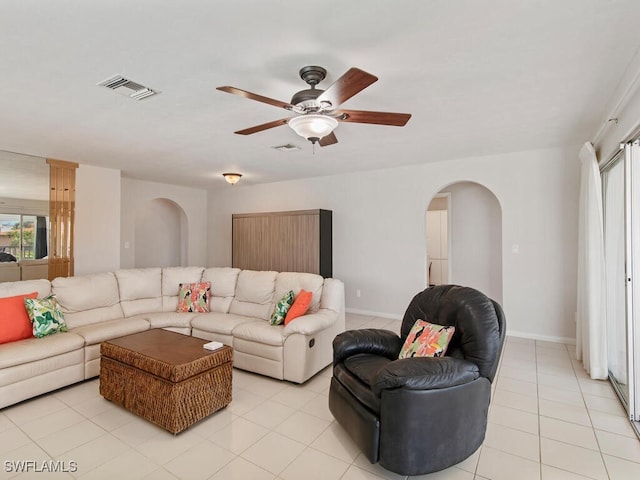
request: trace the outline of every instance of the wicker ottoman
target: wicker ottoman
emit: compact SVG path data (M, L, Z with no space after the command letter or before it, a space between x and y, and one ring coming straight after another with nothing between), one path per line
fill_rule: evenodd
M160 329L154 329L101 343L100 393L105 398L175 434L182 431L203 418L228 405L232 397L232 348L227 346L214 351L207 350L202 347L208 341Z

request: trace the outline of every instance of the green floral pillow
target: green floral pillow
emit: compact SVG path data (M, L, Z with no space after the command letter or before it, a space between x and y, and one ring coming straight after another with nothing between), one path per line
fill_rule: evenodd
M290 290L281 298L279 302L275 305L274 310L270 318L270 325L279 325L283 324L287 313L292 305L294 301L294 292Z
M58 307L54 294L41 299L24 298L24 301L27 312L33 328L33 336L40 338L52 334L60 332L66 332L67 328L62 311Z

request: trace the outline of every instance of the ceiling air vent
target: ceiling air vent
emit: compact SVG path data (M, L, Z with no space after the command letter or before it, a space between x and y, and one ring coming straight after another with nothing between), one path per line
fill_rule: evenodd
M110 89L124 96L139 100L143 99L156 94L160 92L130 80L120 75L116 75L96 84Z
M273 148L280 151L287 152L291 151L302 150L298 146L291 144L286 144L282 145L276 146L271 147Z

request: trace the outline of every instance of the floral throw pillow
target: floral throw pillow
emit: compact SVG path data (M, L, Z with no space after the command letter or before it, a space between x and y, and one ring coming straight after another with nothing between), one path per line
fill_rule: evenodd
M275 305L274 310L270 318L270 325L280 325L284 323L287 313L291 307L294 301L294 292L290 290L281 298L279 302Z
M179 283L179 301L177 311L180 312L195 312L204 313L209 312L209 302L211 287L211 282L202 282L200 283Z
M54 294L41 299L31 298L25 298L24 301L27 312L33 328L33 335L38 338L53 334L60 332L66 332L67 328L62 311L58 307Z
M444 326L430 323L419 319L413 325L402 347L398 357L400 359L414 357L440 357L444 355L455 330L455 326Z

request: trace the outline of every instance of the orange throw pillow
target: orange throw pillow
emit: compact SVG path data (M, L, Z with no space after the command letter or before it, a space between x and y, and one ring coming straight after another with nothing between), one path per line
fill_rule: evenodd
M304 290L301 290L295 298L294 302L288 311L285 318L284 323L285 327L289 323L296 318L305 314L308 310L311 303L312 297L312 292Z
M27 294L4 298L0 298L0 344L33 337L33 328L26 309L24 301L25 298L37 298L38 293L34 292Z

